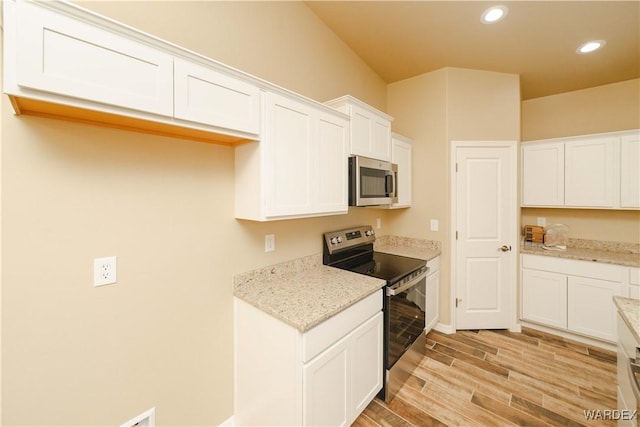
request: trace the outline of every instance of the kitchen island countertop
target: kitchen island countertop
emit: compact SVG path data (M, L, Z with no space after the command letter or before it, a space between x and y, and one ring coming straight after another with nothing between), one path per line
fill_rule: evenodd
M615 296L613 296L614 302L618 309L621 316L633 334L637 342L640 343L640 300L638 299Z
M383 280L356 273L322 265L322 254L316 254L237 275L234 278L234 296L252 305L297 329L301 332L305 332L338 313L384 287L387 282Z

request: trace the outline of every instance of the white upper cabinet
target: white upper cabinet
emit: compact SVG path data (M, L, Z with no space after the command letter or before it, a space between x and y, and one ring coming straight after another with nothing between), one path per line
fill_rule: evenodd
M397 164L397 178L396 182L398 199L397 203L392 204L391 208L410 207L412 202L412 142L407 138L396 134L392 134L392 163Z
M363 156L375 159L387 161L391 161L391 125L392 117L376 109L357 99L347 95L324 103L348 115L351 119L350 130L350 154Z
M564 202L564 142L554 143L534 143L522 144L522 206L562 206Z
M266 158L264 178L266 183L266 216L272 217L307 214L312 213L313 205L313 190L315 169L312 164L315 160L313 127L314 123L313 111L309 106L279 95L268 93L266 103L266 127L263 139L261 143L265 144Z
M600 138L588 138L583 140L567 141L565 145L565 206L580 207L586 206L611 208L615 206L616 194L615 196L614 171L616 167L616 154L619 137L604 137Z
M175 118L257 134L259 133L260 120L260 91L258 87L202 65L176 58L174 62L175 84Z
M522 206L587 208L606 209L640 209L640 139L638 131L625 131L604 134L522 143Z
M173 56L101 28L31 4L20 2L17 6L17 26L16 43L17 64L16 79L18 86L138 110L169 116L173 115Z
M11 97L16 114L47 116L188 139L230 145L260 138L260 90L275 86L218 62L159 39L67 2L56 1L38 2L16 0L3 2L4 28L4 71L3 91Z
M265 221L301 217L348 213L347 165L348 119L342 114L320 105L316 106L301 98L268 92L264 99L264 118L261 141L236 146L235 213L236 218Z
M635 132L621 137L620 181L621 194L620 195L620 204L622 208L640 208L640 132Z

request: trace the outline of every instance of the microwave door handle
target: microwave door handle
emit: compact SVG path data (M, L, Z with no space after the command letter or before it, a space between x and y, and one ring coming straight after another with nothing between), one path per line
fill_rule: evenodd
M392 196L396 193L395 188L395 172L391 172L386 174L385 179L385 190L387 194Z

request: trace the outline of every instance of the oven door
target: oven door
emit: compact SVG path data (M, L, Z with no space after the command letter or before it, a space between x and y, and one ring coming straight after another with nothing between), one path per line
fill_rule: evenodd
M349 206L363 206L386 205L397 202L397 165L392 163L359 156L354 156L349 158Z
M426 286L426 272L411 283L394 290L393 287L387 287L387 295L385 299L385 328L387 349L385 353L385 368L389 370L424 332L425 326Z

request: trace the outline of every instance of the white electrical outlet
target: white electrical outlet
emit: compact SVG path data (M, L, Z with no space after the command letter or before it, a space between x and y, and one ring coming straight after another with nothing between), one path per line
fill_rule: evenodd
M268 234L266 235L265 236L265 252L271 252L275 251L275 235L273 234Z
M105 285L112 284L116 283L117 279L116 256L107 257L99 258L94 259L94 286L100 286Z
M439 221L436 219L431 219L430 222L430 231L438 231L439 229Z
M381 218L377 218L376 221L376 228L379 229L381 228L381 223L382 225Z
M537 225L542 227L546 227L546 217L537 217Z

